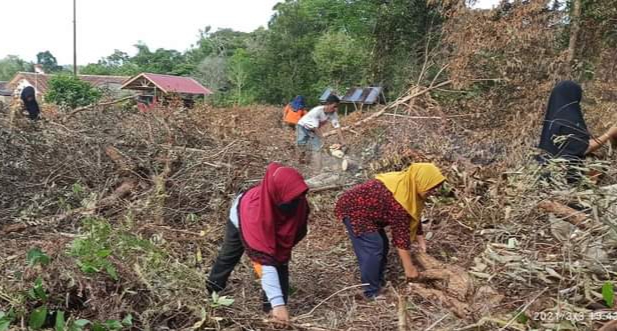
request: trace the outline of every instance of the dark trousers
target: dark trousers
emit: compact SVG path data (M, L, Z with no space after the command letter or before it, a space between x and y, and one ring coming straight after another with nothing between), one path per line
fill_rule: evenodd
M369 285L364 287L364 293L366 297L370 298L378 295L381 287L385 282L384 275L387 262L387 258L389 251L389 243L388 238L383 228L377 232L363 234L359 236L355 236L351 227L349 218L345 218L344 223L347 229L348 236L351 240L359 264L361 276L361 282Z
M223 244L209 275L207 283L207 288L209 292L219 292L225 289L229 277L240 260L244 252L244 247L238 230L231 221L227 221ZM285 302L288 303L289 285L289 278L288 265L284 264L276 267ZM266 313L270 311L271 307L266 295L264 291L262 297L263 309Z

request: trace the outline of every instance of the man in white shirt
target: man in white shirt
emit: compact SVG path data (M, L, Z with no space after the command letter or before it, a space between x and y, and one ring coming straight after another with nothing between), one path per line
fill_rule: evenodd
M326 100L325 105L315 107L300 119L296 127L297 138L296 142L298 146L303 152L301 158L304 156L304 151L308 150L314 154L317 158L319 168L320 164L319 152L323 146L322 140L323 136L322 127L330 121L332 125L337 131L341 144L345 144L337 113L340 100L336 95L330 95Z

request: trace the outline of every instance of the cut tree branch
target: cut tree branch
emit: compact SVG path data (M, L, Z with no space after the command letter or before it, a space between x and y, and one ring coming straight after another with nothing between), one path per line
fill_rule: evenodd
M127 100L133 99L136 97L134 96L129 96L127 97L126 97L115 100L109 102L94 104L78 108L67 114L61 121L62 122L63 122L71 118L75 115L81 112L94 108L102 106L107 106L116 104Z

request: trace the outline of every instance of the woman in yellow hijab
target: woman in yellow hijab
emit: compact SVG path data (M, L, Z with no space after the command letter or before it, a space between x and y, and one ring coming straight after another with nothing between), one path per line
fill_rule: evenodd
M420 220L425 201L446 179L434 164L428 163L414 163L406 171L379 174L374 179L355 186L344 193L337 201L335 211L338 219L342 221L345 225L359 263L362 283L370 284L365 286L364 293L367 298L373 298L379 295L380 289L384 282L384 274L389 248L388 239L384 229L389 226L392 234L392 242L396 247L407 278L412 279L418 277L418 272L411 260L411 242L416 240L421 250L426 252L426 245L423 234Z

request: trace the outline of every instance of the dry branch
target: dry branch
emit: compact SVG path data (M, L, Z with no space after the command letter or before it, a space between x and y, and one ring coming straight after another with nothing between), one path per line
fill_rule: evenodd
M406 296L395 293L397 294L398 302L398 314L397 312L398 318L398 330L400 331L404 331L408 330L407 321L407 303Z
M435 89L446 85L451 83L451 80L449 80L425 89L419 92L400 98L396 101L385 107L381 110L373 114L368 117L353 124L349 126L341 127L341 130L348 131L353 128L361 125L377 118L383 114L388 110L405 103L412 99L422 95ZM324 134L323 136L326 137L336 134L337 130L333 130Z
M134 96L130 96L126 97L115 100L109 102L101 103L94 104L78 108L67 114L61 121L63 122L71 118L77 114L79 113L93 108L107 106L113 105L130 99L134 99L136 97Z

